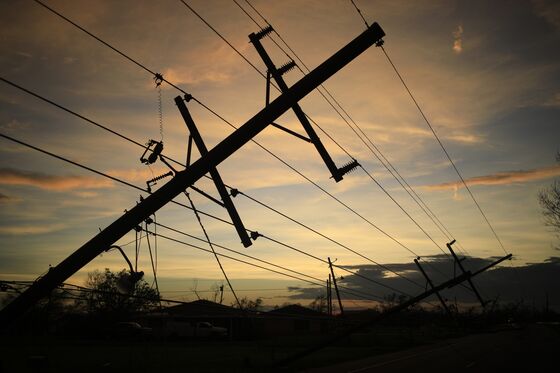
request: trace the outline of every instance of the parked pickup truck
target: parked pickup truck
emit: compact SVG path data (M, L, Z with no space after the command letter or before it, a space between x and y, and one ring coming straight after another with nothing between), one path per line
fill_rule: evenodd
M173 320L168 320L163 328L163 336L166 337L177 338L186 337L213 338L226 337L229 331L225 328L215 326L210 323L205 321L197 322L193 322Z

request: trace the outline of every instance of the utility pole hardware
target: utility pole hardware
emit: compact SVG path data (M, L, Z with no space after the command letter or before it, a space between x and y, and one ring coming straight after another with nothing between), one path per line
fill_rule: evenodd
M312 91L370 47L386 36L379 24L375 23L329 58L289 88L235 131L184 170L176 172L172 179L97 234L56 266L51 268L46 274L37 280L25 291L0 311L0 324L2 328L7 326L55 288L106 250L118 240L193 184L237 151L279 117ZM339 181L343 177L334 171L335 180Z
M266 99L268 103L270 92L270 75L276 82L281 92L284 93L289 89L282 76L296 66L295 62L292 60L278 68L276 67L260 41L266 35L274 30L270 26L257 33L253 33L249 35L249 39L254 46L267 68L267 82ZM310 123L308 118L297 102L291 108L307 133L311 141L315 146L327 167L331 173L334 180L338 182L343 179L343 175L349 172L358 166L358 162L354 160L340 168L337 167ZM283 131L292 132L282 127Z

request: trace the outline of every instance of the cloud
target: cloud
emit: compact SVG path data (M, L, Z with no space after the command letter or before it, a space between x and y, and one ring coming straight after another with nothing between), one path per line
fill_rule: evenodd
M460 54L463 50L462 41L463 30L463 26L462 25L458 25L456 30L452 33L454 38L453 46L452 49L456 54Z
M529 170L525 170L502 172L490 175L479 176L466 179L464 180L469 186L478 185L504 185L517 183L521 183L549 178L557 176L560 176L560 165ZM429 190L446 190L451 189L456 191L464 186L461 181L459 181L437 184L424 187Z
M560 258L553 257L542 263L532 263L519 267L513 267L505 265L499 265L475 277L473 281L485 300L497 299L504 302L534 301L538 305L543 305L547 293L549 297L550 306L555 309L560 309L560 284L549 279L560 277ZM364 278L377 281L387 286L412 295L420 294L424 291L425 279L414 263L386 264L389 268L407 277L388 276L387 271L375 265L357 265L345 267L356 272L358 276L344 274L343 279L339 280L339 284L359 292L384 297L395 293L392 289L380 286ZM443 255L424 257L423 268L436 285L453 278L453 262ZM323 290L315 287L293 287L288 289L292 294L289 298L296 299L312 299ZM450 290L445 290L442 294L446 299L456 298L458 302L472 303L477 301L471 292L461 291L456 287ZM496 258L479 258L467 257L463 263L467 270L475 271L493 262ZM343 299L355 299L356 297L342 292ZM339 270L336 275L344 273ZM431 301L438 301L434 297ZM415 285L413 281L420 285Z
M18 202L22 199L19 199L19 198L6 195L0 192L0 204L11 203Z
M32 186L41 189L60 192L77 189L91 189L108 188L113 186L113 182L109 180L98 177L92 177L68 175L64 176L54 175L50 175L42 173L8 168L0 168L0 184L7 185L15 185Z
M48 224L44 225L28 225L8 226L4 226L0 227L0 234L17 235L29 235L50 233L64 229L66 227L62 224Z

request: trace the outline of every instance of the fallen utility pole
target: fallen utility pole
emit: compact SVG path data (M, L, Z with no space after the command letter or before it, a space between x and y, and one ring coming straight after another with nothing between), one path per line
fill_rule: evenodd
M485 267L473 273L466 271L459 276L445 282L428 290L423 293L389 309L381 314L374 317L367 321L354 326L339 334L313 347L284 359L274 364L276 367L285 366L293 362L340 341L354 333L361 331L370 326L421 301L426 298L447 288L451 288L465 281L469 281L473 277L489 269L506 260L511 259L512 254L507 255L491 263Z
M462 264L462 260L466 259L465 258L459 259L458 257L452 248L452 246L456 241L457 240L453 240L445 245L447 246L447 247L451 253L454 258L455 262L459 267L464 274L466 271ZM482 307L484 308L486 304L471 279L469 277L468 282L469 284L474 293L481 304Z
M95 258L127 233L165 205L233 154L304 97L366 50L384 37L386 33L375 23L366 30L278 97L207 153L184 170L177 172L171 180L104 229L56 266L51 268L45 275L35 281L32 286L0 311L0 327L4 328L25 312L38 301Z
M432 289L434 288L434 284L433 283L424 270L419 261L415 257L414 261L417 266L421 272ZM445 301L439 292L434 293L436 294L442 306L447 313L447 314L451 315L451 312L447 305Z

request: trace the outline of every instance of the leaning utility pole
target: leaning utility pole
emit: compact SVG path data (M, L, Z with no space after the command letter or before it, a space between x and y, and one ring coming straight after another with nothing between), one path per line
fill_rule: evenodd
M474 272L465 271L460 275L428 290L414 297L409 298L408 300L389 309L381 314L377 315L362 323L352 326L346 330L310 348L287 357L275 363L272 367L276 368L287 365L297 360L307 356L319 350L339 342L354 333L358 332L362 332L373 325L398 312L402 311L434 294L436 294L447 288L451 288L471 279L506 260L510 260L513 254L509 254L501 258Z
M23 293L0 311L0 326L4 327L26 311L34 304L99 255L110 248L110 246L143 221L161 208L233 154L299 101L358 56L385 36L384 32L378 24L374 24L320 65L292 86L207 153L182 171L177 172L171 180L96 235L59 264L51 269Z

